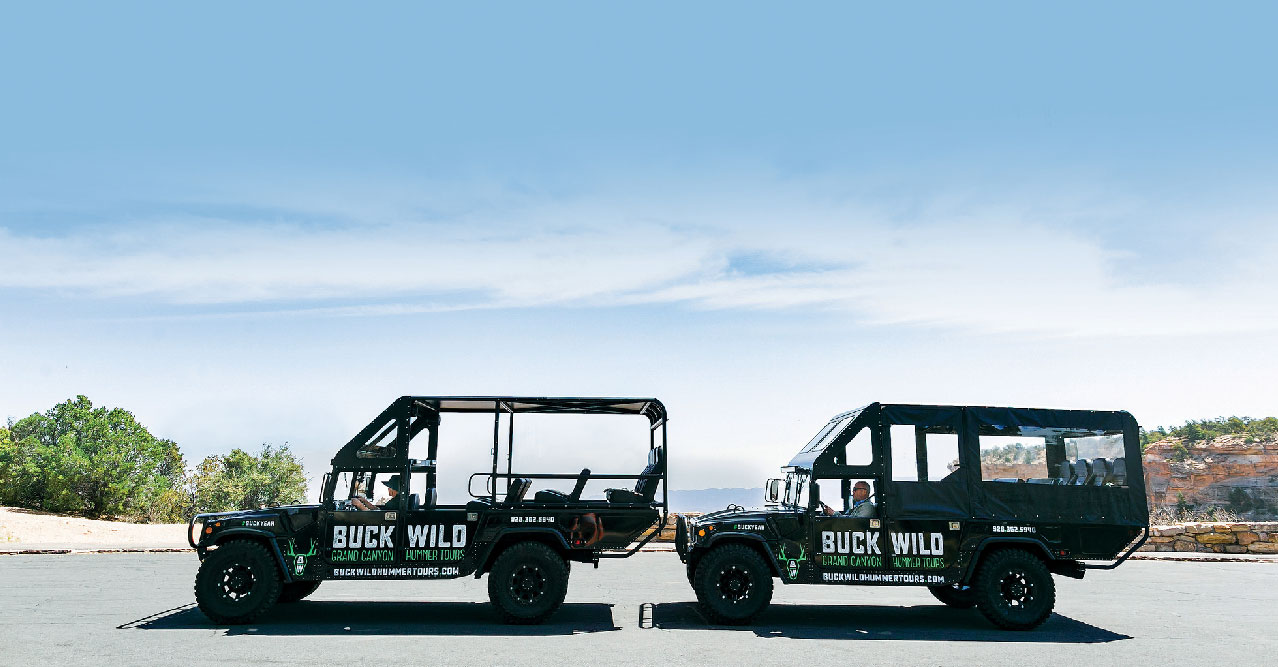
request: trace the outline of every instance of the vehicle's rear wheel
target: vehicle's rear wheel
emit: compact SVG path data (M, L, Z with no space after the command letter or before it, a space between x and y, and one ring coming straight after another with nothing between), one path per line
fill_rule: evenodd
M283 583L278 602L280 604L297 602L305 598L314 592L319 586L321 582L315 581L303 581L299 582Z
M985 617L1000 628L1012 630L1029 630L1041 624L1051 615L1055 598L1054 582L1050 573L1042 561L1031 553L1018 549L1008 549L996 552L986 557L980 566L974 587L976 604Z
M693 575L693 586L697 596L701 612L712 622L722 624L744 624L767 607L770 602L773 591L771 572L763 559L755 550L741 544L732 544L713 549L700 560Z
M194 587L198 608L215 623L241 624L253 621L275 604L280 595L281 583L278 567L264 546L254 541L240 540L225 544L211 551L200 565Z
M946 585L944 586L930 586L929 590L935 598L947 606L956 609L968 609L976 605L976 594L972 587L956 585Z
M505 622L515 624L533 624L543 622L559 608L567 594L568 568L563 558L548 546L535 542L522 542L508 548L499 555L490 572L488 584L490 600Z

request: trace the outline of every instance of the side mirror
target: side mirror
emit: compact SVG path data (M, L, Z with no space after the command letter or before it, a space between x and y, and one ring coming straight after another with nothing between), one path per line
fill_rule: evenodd
M765 501L769 503L775 503L779 502L781 493L781 479L769 479L765 487Z

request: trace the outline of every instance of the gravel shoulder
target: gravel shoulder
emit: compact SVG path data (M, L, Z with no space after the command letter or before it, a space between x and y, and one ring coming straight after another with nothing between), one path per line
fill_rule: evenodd
M0 507L0 551L55 550L156 549L189 548L185 536L186 524L141 524L87 519L9 507Z

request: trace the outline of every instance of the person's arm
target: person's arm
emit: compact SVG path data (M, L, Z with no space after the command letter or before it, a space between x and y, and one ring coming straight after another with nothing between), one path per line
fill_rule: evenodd
M376 506L371 503L368 499L361 495L355 495L351 499L356 508L360 510L368 511L377 510Z

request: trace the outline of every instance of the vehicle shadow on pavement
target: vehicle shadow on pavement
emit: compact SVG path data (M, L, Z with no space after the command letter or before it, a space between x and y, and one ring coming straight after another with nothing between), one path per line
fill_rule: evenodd
M228 635L294 636L311 635L431 635L529 636L566 635L620 630L613 621L612 605L600 603L565 603L546 623L539 625L506 625L488 603L461 602L305 601L274 607L255 623L245 625L219 626L210 620L192 604L119 625L117 629L170 630L225 628Z
M1040 628L1025 632L1004 631L993 626L975 610L956 610L938 605L899 607L894 606L773 604L748 626L716 626L705 620L692 602L654 604L651 608L651 627L668 630L701 629L749 631L761 637L781 637L811 639L963 641L1049 643L1102 643L1132 638L1054 613Z

